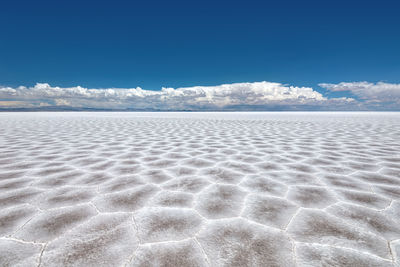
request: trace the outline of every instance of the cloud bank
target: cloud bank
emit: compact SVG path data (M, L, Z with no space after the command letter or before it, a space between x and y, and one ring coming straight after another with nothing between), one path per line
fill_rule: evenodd
M359 98L367 101L368 102L392 102L400 104L400 84L384 83L386 82L371 83L363 81L365 82L343 82L336 84L322 83L318 85L330 91L348 91L350 92Z
M396 84L380 83L375 84L364 82L345 83L333 84L324 83L319 85L331 91L350 91L356 98L342 97L330 98L309 87L303 87L291 86L278 83L262 81L264 82L240 83L226 84L215 86L200 86L176 88L163 88L159 91L145 90L139 87L135 88L115 88L95 89L85 88L80 86L64 88L51 86L46 83L38 83L32 87L21 86L16 88L0 86L0 108L21 107L63 107L109 109L154 110L272 110L278 109L291 110L356 110L366 108L365 103L390 101L392 104L394 98L400 105L400 85Z

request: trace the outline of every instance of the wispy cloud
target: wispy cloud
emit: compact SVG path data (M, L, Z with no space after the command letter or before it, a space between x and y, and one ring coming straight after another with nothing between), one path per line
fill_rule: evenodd
M115 88L95 89L85 88L80 86L64 88L51 86L46 83L39 83L32 87L0 87L0 100L7 101L16 101L20 103L25 103L27 107L43 105L98 108L117 109L147 109L170 110L206 110L215 109L220 110L232 108L243 109L252 109L252 107L265 108L281 106L289 109L293 106L297 109L315 107L315 109L348 109L348 107L357 107L358 103L355 99L343 97L339 98L329 98L309 87L290 86L279 83L262 81L264 82L242 83L226 84L215 86L200 86L176 88L163 88L159 91L145 90L141 88ZM342 85L322 84L320 85L330 90L352 90L349 82L347 88Z

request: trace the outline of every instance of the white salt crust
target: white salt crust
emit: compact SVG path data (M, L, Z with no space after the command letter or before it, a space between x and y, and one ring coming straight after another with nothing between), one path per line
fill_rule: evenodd
M0 266L281 266L400 266L400 113L66 113L0 113Z

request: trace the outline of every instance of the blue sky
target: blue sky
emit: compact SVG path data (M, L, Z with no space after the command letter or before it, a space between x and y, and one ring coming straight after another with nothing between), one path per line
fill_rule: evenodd
M378 102L382 109L398 109L400 105L400 48L400 1L342 1L333 1L85 1L5 1L0 8L0 102L0 107L15 102L55 104L57 98L76 105L94 105L75 95L76 99L64 93L59 98L49 97L48 93L38 94L29 102L29 88L35 88L35 83L48 83L49 87L70 88L141 88L145 90L160 90L164 87L176 89L199 86L214 86L224 84L267 82L290 86L311 88L328 99L344 97L353 99L359 103L352 102L353 108L375 109ZM358 82L368 82L366 93L360 92ZM246 101L227 102L232 106L248 105ZM252 101L252 105L276 105L268 102ZM135 107L136 100L125 103L120 107ZM353 83L351 89L338 85L344 82ZM371 92L377 92L385 97L371 97ZM18 86L26 86L26 90L18 90ZM20 92L10 94L10 88ZM375 103L372 108L366 101ZM323 83L331 86L318 86ZM102 99L103 104L108 100Z

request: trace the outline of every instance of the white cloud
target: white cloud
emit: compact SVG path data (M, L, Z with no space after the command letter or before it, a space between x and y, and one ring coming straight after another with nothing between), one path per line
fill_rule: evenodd
M233 106L237 107L242 106L267 106L271 105L275 106L280 105L286 106L325 105L340 105L355 101L350 98L333 98L329 99L318 92L309 87L301 87L289 86L278 83L269 82L265 82L242 83L226 84L215 86L200 86L176 88L163 88L159 91L146 90L139 88L124 88L90 89L79 86L64 88L51 86L46 83L39 83L32 87L25 87L23 86L15 88L7 87L0 87L0 99L11 99L15 101L21 101L41 103L47 102L56 105L79 107L112 108L132 108L141 109L145 108L154 109L173 109L177 110L184 109L221 109Z
M386 82L371 83L363 81L365 82L342 82L337 84L323 83L318 85L331 91L348 91L352 93L361 99L365 100L369 102L396 102L400 105L400 84L384 83Z
M55 104L55 105L60 106L70 106L71 104L70 102L64 99L56 99L54 100Z

